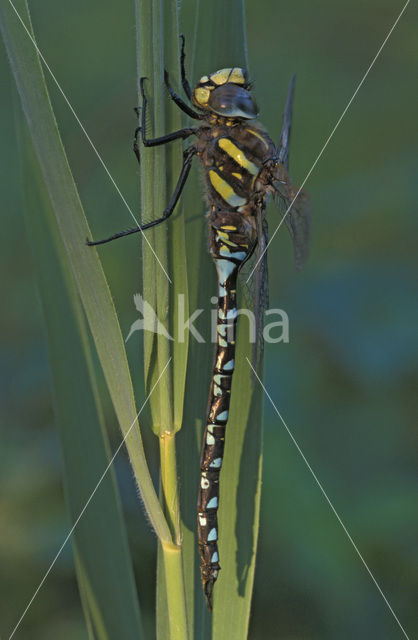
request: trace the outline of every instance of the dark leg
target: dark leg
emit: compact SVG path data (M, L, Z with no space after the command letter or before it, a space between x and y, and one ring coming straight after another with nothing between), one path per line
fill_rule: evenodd
M144 82L145 78L141 78L140 85L143 99L142 108L142 114L141 131L143 144L147 147L151 147L164 144L177 139L185 139L196 132L197 128L185 128L175 132L157 138L151 139L146 138L146 106L147 102L144 90Z
M137 158L139 165L140 163L140 154L138 144L138 135L141 130L141 127L136 127L134 135L133 150Z
M87 239L86 244L89 246L104 244L118 238L133 234L158 225L163 222L172 214L180 196L186 182L191 166L193 157L196 152L195 146L191 146L183 154L184 159L182 169L177 183L167 207L164 211L161 217L150 222L128 230L123 231L101 241L91 241Z
M189 100L191 99L192 93L189 83L186 76L185 65L185 39L184 35L180 35L181 41L182 41L181 50L180 60L181 68L181 77L183 89Z
M191 117L195 119L203 119L204 115L198 113L188 106L174 91L169 82L169 78L168 73L165 69L164 74L164 78L166 86L169 92L171 98L180 109L184 112Z

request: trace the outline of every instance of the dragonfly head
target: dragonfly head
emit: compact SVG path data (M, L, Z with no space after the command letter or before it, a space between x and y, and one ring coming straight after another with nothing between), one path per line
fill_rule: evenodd
M247 79L246 73L243 69L236 67L219 70L208 76L202 76L192 95L192 103L201 109L217 115L229 118L248 119L253 119L257 117L258 113L258 108L250 92L250 85Z

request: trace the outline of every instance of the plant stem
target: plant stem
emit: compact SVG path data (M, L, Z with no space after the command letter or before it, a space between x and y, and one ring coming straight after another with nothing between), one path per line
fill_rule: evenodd
M180 427L184 391L187 345L171 342L164 335L144 332L144 360L145 384L148 389L172 356L165 380L151 400L151 429L159 437L161 478L160 500L169 523L174 542L159 546L159 555L157 589L157 632L161 638L184 640L188 638L179 511L178 482L174 435L175 429ZM180 126L179 115L173 116L173 104L167 104L163 82L164 58L168 59L169 69L173 64L173 60L179 60L178 47L177 8L175 0L136 0L137 30L138 76L150 78L145 85L148 102L148 136L157 137ZM148 219L161 215L181 167L181 143L173 143L168 146L160 146L150 149L141 149L141 210ZM158 319L175 338L173 312L179 285L185 294L185 276L176 279L176 283L170 283L160 265L148 247L143 242L143 268L144 298L156 312ZM185 273L185 251L181 242L183 220L176 220L176 236L180 241L169 259L169 247L168 228L171 234L173 222L171 218L167 223L152 230L148 238L166 272ZM176 379L177 405L177 419L175 425L173 419L173 379ZM176 364L176 376L172 373Z
M171 638L188 638L187 617L185 595L181 540L179 502L175 442L174 434L167 433L160 436L161 488L161 493L164 500L165 514L170 526L175 544L162 545L162 551L164 559L166 593L168 608L169 625Z

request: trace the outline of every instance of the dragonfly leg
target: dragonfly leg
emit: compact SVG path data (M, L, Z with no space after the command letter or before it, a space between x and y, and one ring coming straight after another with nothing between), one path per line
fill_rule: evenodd
M140 130L141 132L141 127L138 126L135 130L134 136L133 149L133 150L140 165L140 155L138 143L138 137Z
M139 226L129 229L123 231L113 235L103 240L97 241L91 241L87 239L86 244L89 246L104 244L119 238L139 232L158 225L168 219L173 212L186 182L196 150L194 146L190 146L183 154L183 164L178 181L168 204L161 217Z
M164 69L164 78L165 84L169 92L171 98L180 109L184 112L191 117L195 119L203 119L204 115L198 113L193 109L186 104L182 99L173 89L170 84L169 80L169 76L168 72Z
M184 35L180 35L181 41L182 41L181 48L180 62L181 70L181 78L183 89L189 100L191 99L192 93L186 74L185 67L185 39Z
M151 147L160 145L179 139L185 139L191 135L196 133L197 129L195 128L185 128L157 138L151 139L146 137L146 110L147 102L144 90L144 81L146 78L140 78L140 84L143 102L142 103L142 110L141 131L142 143L147 147Z

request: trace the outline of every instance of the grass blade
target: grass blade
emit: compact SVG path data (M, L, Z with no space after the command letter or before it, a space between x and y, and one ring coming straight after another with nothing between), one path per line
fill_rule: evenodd
M94 376L84 316L44 185L38 164L27 136L20 136L26 168L30 173L32 180L25 180L25 221L35 261L48 341L49 359L52 372L55 410L63 457L66 498L72 522L77 520L110 459L110 453ZM113 470L110 470L98 488L74 531L73 541L80 592L91 638L110 640L115 637L132 640L143 637L132 566L120 501Z
M95 250L85 245L85 240L90 234L62 144L47 91L39 58L31 41L8 0L0 0L0 16L2 33L32 139L75 282L83 304L119 423L126 440L126 445L135 476L147 514L159 538L167 543L172 539L148 471L139 430L131 380L123 341L114 306L102 268ZM24 0L17 0L14 5L31 35L32 31L27 5Z
M150 250L147 243L143 241L143 264L144 298L155 311L159 321L174 339L170 340L164 335L148 332L144 333L144 361L146 388L150 387L167 361L171 357L169 372L156 394L151 398L149 422L152 429L160 439L161 500L176 546L161 544L159 548L157 590L157 638L187 638L186 607L184 593L177 469L175 450L175 434L181 428L182 420L187 360L188 338L187 332L184 340L178 339L178 309L182 304L187 315L187 281L184 224L181 207L177 206L175 212L166 223L146 232L158 259ZM174 0L146 0L136 3L137 29L138 77L147 77L146 90L148 105L147 137L157 137L181 128L181 114L168 99L163 80L165 67L169 72L171 82L177 85L179 77L179 50L177 4ZM173 192L182 167L182 142L174 142L151 149L141 148L141 206L143 219L149 220L161 216Z

